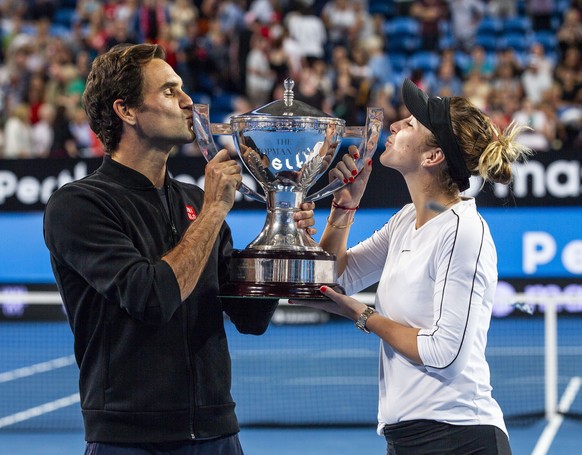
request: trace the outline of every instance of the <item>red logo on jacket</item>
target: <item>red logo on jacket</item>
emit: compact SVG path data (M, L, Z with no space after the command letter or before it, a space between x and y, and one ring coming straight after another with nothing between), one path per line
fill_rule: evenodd
M193 206L187 205L186 206L186 210L188 218L190 221L194 221L196 219L197 215L195 210Z

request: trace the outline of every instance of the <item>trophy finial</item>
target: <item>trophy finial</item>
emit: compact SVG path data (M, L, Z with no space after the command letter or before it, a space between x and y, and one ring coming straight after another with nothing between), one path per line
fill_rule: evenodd
M290 106L293 104L294 94L293 90L295 82L290 78L286 78L284 82L284 102L286 106Z

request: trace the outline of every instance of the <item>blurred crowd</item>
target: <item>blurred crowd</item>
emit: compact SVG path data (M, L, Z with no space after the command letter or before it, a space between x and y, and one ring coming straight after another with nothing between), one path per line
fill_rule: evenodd
M0 158L38 158L93 157L103 155L102 147L88 125L80 100L92 60L119 42L150 42L160 44L166 51L167 59L184 81L185 89L195 101L210 104L213 121L223 121L282 97L284 79L291 78L295 83L295 97L354 126L364 124L367 105L385 108L385 127L405 113L398 88L406 76L434 96L464 95L489 114L501 129L514 121L533 127L519 139L539 152L575 150L582 146L582 0L143 0L0 0ZM503 27L485 35L485 24L503 24L509 18L527 18L528 29L513 43ZM185 146L175 152L192 155L197 153L195 145ZM413 29L398 28L407 18Z

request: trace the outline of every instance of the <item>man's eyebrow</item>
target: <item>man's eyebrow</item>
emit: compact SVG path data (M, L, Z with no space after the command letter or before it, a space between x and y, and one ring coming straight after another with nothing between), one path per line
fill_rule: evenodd
M164 90L168 88L172 88L179 87L181 86L181 82L177 81L167 81L161 86L161 90Z

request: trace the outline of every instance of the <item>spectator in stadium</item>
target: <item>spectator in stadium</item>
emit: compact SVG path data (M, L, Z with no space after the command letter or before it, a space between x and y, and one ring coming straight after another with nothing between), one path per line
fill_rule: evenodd
M570 47L565 50L563 58L558 62L554 70L554 79L559 84L564 84L564 74L568 72L568 77L571 73L573 76L573 81L575 85L582 85L582 48L578 47Z
M186 36L188 24L197 20L199 15L198 9L192 0L176 0L175 2L171 2L168 6L169 27L172 39L178 41Z
M518 0L489 0L487 6L487 10L490 15L496 17L504 19L515 16L517 13L517 4Z
M465 69L465 72L463 76L464 80L468 78L470 74L476 71L480 72L482 77L486 80L489 80L492 76L495 70L495 65L492 60L493 59L488 58L487 54L485 50L482 46L476 45L471 49L469 63Z
M355 125L359 124L361 120L358 114L359 110L356 103L356 90L352 83L351 77L349 72L341 72L337 77L335 81L333 102L332 107L332 112L334 116L345 120L348 125Z
M352 33L352 37L350 45L351 46L356 42L360 40L365 40L375 34L381 34L381 26L377 25L381 22L381 15L372 15L368 9L367 1L363 0L359 0L352 3L356 16L356 22Z
M70 128L70 120L71 122L70 112L65 105L55 104L55 114L53 122L53 140L49 151L48 158L56 159L75 158L79 155L79 151L77 148L76 142Z
M379 35L374 35L361 42L364 51L368 57L367 65L370 72L371 96L372 100L376 100L380 93L384 91L393 94L395 90L393 81L394 77L392 65L388 55L384 48L384 41Z
M455 75L455 67L451 61L442 61L438 69L434 83L434 87L431 93L440 96L461 96L463 89L463 81Z
M556 35L561 53L563 56L568 48L572 47L580 49L582 46L582 12L573 8L569 8L564 14L564 20L558 29Z
M358 31L357 27L358 25L356 11L354 4L358 2L343 0L330 0L324 3L321 13L321 17L326 28L327 34L326 46L327 50L326 54L329 55L331 50L336 46L340 45L348 47L353 42Z
M421 28L422 44L422 48L425 50L435 51L439 49L441 30L441 21L447 20L448 14L448 10L445 0L416 0L411 4L410 15L419 20Z
M521 81L524 91L525 97L527 98L535 104L540 102L543 96L544 92L550 90L553 82L552 69L541 56L532 54L529 58L527 67L521 75Z
M530 150L514 140L524 127L514 127L501 133L482 112L463 98L429 97L409 80L405 80L402 92L403 101L411 115L393 124L379 163L402 173L412 200L368 239L347 250L348 235L371 171L371 160L361 171L353 183L335 192L331 210L320 244L328 251L336 253L340 283L346 291L347 296L324 286L320 290L329 300L300 302L354 320L357 328L381 338L381 353L378 433L387 437L387 455L408 455L446 453L510 454L511 450L501 409L492 396L485 350L497 281L496 250L487 225L478 212L473 198L463 196L472 174L491 182L508 183L512 180L511 163L529 154ZM352 157L357 150L354 146L330 173L330 177L343 179L357 171ZM378 282L375 309L349 296Z
M270 44L268 38L261 33L259 28L253 34L251 40L251 47L246 59L246 96L254 106L259 107L270 101L276 75L271 66L269 60L269 52Z
M32 132L30 122L30 105L23 103L19 103L11 109L4 127L4 146L3 157L13 159L31 158L34 157L32 138Z
M552 15L555 10L555 0L527 0L526 10L528 14L532 19L532 28L535 30L551 30L551 19Z
M326 57L327 30L323 21L319 16L315 15L312 8L304 2L298 1L296 10L290 12L285 16L284 23L289 32L289 36L297 42L303 50L305 57L309 63L316 59L321 59Z
M447 0L452 22L453 30L456 46L461 50L469 51L473 47L474 41L478 27L486 11L486 7L482 0Z
M552 139L556 137L556 126L546 114L546 113L526 97L521 102L521 108L513 114L513 121L519 125L525 125L531 129L524 130L517 138L519 142L530 148L538 152L546 152L550 150L550 146Z
M464 97L478 108L486 112L487 110L491 89L490 83L485 79L480 71L475 70L469 74L467 79L463 84L462 91L463 89L462 96Z
M191 99L182 89L182 80L164 60L163 50L154 44L120 45L94 60L82 101L92 128L97 133L107 153L100 168L88 177L63 186L52 195L45 211L44 233L56 279L75 338L75 354L80 370L80 393L88 454L183 453L193 455L243 454L237 436L239 428L230 391L230 360L223 321L224 310L240 332L260 334L266 330L278 300L219 299L218 288L229 275L227 260L233 245L230 230L224 221L233 204L235 192L242 179L239 165L222 149L206 167L204 189L175 180L168 172L167 160L173 147L193 140ZM299 227L312 234L313 214L313 203L294 215Z
M34 157L39 158L46 158L49 154L50 149L53 142L54 134L54 126L53 126L56 113L55 107L49 103L42 103L38 110L38 120L31 126L31 133L33 152Z

